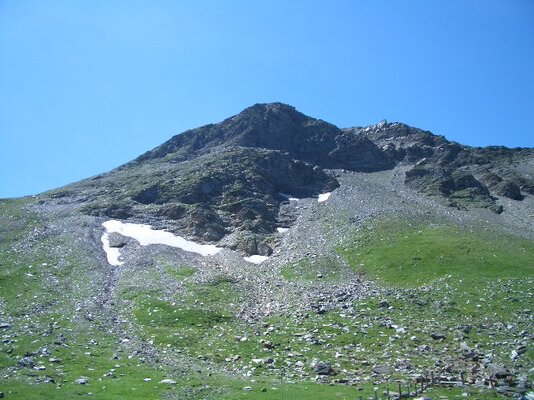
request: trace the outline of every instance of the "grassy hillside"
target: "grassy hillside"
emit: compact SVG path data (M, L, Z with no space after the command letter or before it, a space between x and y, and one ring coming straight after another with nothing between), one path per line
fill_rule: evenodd
M338 250L354 270L379 283L379 289L360 300L348 299L323 312L296 308L248 322L238 316L242 305L254 301L239 282L223 274L207 281L197 279L201 268L161 257L152 262L120 271L101 265L88 245L87 237L74 238L55 226L53 218L31 212L26 206L34 200L0 201L0 322L8 326L0 329L0 389L7 399L54 399L88 397L103 399L340 399L370 398L377 382L380 390L426 371L449 371L452 376L481 364L465 357L462 343L477 353L481 359L491 357L492 363L523 371L533 364L534 352L530 342L514 362L509 353L521 346L532 323L533 245L526 240L504 235L447 226L376 221ZM280 280L289 284L314 281L318 269L324 273L324 284L335 285L347 272L337 256L312 261L305 258L280 270ZM450 398L505 398L476 388L435 389L431 394ZM327 379L317 379L313 367L316 361L330 362L336 374ZM391 370L386 376L372 372L375 366L387 366ZM439 331L445 338L436 341L430 336ZM86 377L89 384L79 385L75 380ZM173 379L176 384L161 384L162 379ZM296 290L292 285L283 290ZM24 357L32 360L25 365Z

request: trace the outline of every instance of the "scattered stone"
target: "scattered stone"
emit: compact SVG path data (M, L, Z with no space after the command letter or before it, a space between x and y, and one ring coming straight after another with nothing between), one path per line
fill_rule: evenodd
M247 386L243 388L243 390L248 392L252 391L252 387L248 386Z

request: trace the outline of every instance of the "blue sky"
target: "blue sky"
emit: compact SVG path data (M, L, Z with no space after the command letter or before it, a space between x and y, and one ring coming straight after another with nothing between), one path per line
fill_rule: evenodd
M0 198L34 194L109 170L164 142L174 134L228 117L257 102L282 101L293 105L300 111L343 127L376 123L382 119L405 122L468 145L534 146L534 2L530 0L359 1L355 0L184 1L90 0L1 0L0 5Z

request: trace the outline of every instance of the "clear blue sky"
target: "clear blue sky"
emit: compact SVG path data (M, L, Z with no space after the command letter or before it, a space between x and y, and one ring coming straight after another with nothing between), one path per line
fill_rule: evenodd
M398 0L327 0L226 0L222 1L124 0L0 0L0 198L33 194L103 172L122 164L184 130L219 121L256 102L282 101L293 105L300 111L343 127L372 124L384 119L404 122L470 145L534 146L534 1L530 0Z

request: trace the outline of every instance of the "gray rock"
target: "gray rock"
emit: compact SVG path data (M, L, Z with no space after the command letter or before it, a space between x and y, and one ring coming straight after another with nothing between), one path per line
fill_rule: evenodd
M389 302L385 301L387 300L383 300L378 303L378 305L379 307L384 308L389 308L390 306Z
M333 368L332 370L331 364L323 362L319 362L315 364L314 369L313 367L314 371L317 375L333 375L334 373Z
M511 375L510 371L504 366L500 365L490 364L489 366L488 364L488 369L493 377L494 377L498 379L503 379Z
M439 332L435 332L431 334L431 338L435 340L442 340L446 338L446 335L443 333Z
M374 373L379 374L386 375L390 373L390 368L387 366L376 366L372 369Z
M82 376L74 381L76 382L74 383L81 385L85 385L89 383L89 378L84 376Z
M523 198L521 191L518 185L513 182L503 182L498 185L497 185L496 189L498 194L502 196L504 196L514 200L522 200Z
M29 357L24 357L18 361L18 364L23 367L32 368L35 366L35 362Z
M127 243L128 239L124 236L115 232L114 232L109 235L109 243L110 247L115 248L120 248L124 247Z

